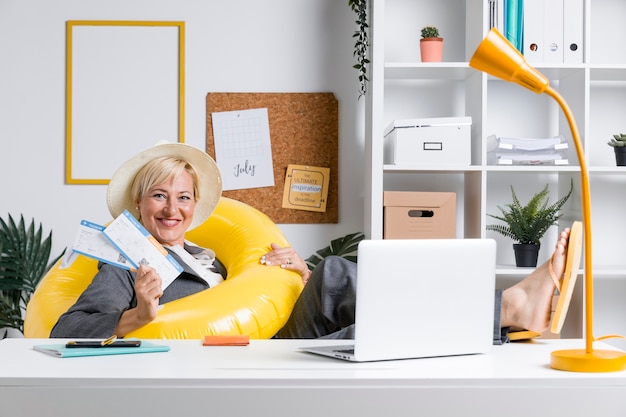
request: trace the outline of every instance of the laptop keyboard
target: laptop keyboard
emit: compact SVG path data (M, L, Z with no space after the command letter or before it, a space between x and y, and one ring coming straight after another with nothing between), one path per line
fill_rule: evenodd
M349 348L351 349L341 349L333 350L333 352L349 354L354 354L354 348Z

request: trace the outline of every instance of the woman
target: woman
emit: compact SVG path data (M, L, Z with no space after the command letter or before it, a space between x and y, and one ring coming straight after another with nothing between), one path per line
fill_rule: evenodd
M161 290L162 282L157 272L149 266L141 265L136 273L107 264L99 263L99 270L92 282L70 309L60 317L51 333L51 337L73 337L100 338L115 334L121 337L155 319L159 305L206 289L221 282L226 274L224 267L216 260L213 251L191 245L184 240L185 231L203 223L216 206L221 194L221 177L214 161L205 153L186 144L159 144L137 155L122 165L112 177L107 192L107 204L112 215L116 217L125 210L129 210L143 225L158 242L162 244L185 269L165 290ZM191 254L183 261L180 255Z
M127 209L134 215L158 242L162 244L183 267L184 271L163 291L160 275L152 268L143 264L134 272L102 263L93 281L70 309L60 317L50 337L65 337L104 338L114 334L121 337L155 319L159 305L218 285L226 276L226 272L211 250L191 245L184 238L186 231L203 223L217 205L221 192L221 178L215 162L205 153L190 146L179 143L158 145L133 157L118 169L111 179L107 193L107 204L114 218ZM356 265L339 257L328 257L311 273L301 257L292 249L272 244L272 250L259 261L269 267L283 267L298 272L306 284L287 323L277 334L276 338L352 338L356 292ZM494 343L503 343L509 328L543 331L549 325L551 300L557 279L563 273L569 233L567 229L560 234L552 262L547 262L518 284L496 295L494 331ZM551 266L556 272L551 278Z

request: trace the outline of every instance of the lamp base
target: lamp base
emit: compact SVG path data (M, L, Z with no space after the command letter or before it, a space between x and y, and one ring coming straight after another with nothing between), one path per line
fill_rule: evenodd
M550 365L552 369L577 372L612 372L622 370L626 368L626 353L612 350L593 350L589 353L584 349L571 349L567 350L560 350L552 352Z

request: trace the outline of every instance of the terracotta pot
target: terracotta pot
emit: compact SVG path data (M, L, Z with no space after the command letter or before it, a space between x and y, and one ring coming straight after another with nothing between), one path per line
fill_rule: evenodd
M442 62L443 46L443 38L421 38L420 40L420 44L421 62Z

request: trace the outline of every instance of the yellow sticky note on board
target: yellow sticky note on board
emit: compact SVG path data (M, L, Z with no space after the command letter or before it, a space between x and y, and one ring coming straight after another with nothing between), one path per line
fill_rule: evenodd
M326 212L327 199L330 176L330 168L326 167L318 167L303 165L288 165L286 173L282 207L286 208L309 211L322 212Z

